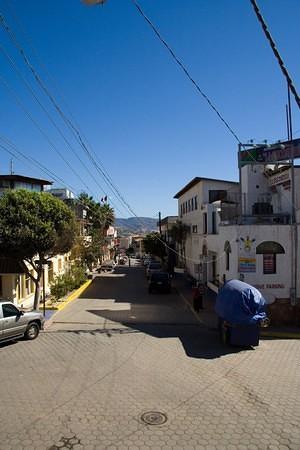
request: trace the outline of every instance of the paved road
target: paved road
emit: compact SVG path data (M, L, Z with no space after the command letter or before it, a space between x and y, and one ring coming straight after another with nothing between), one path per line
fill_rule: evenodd
M297 340L263 340L257 350L226 349L219 344L216 333L201 327L187 306L174 291L171 295L148 294L143 269L122 267L113 274L97 277L81 298L73 302L55 316L53 324L36 341L12 343L0 346L1 369L0 396L0 450L36 449L41 450L74 449L130 449L300 449L300 346ZM164 413L145 415L150 422L159 423L160 419L167 419L164 424L152 425L144 423L141 416L148 412Z

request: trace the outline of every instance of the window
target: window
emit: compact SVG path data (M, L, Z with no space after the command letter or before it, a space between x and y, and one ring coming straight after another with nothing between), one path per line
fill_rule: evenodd
M228 252L226 252L226 271L229 271L230 269L230 253Z
M53 268L53 264L51 261L50 264L48 268L48 282L50 283L52 282L54 278Z
M207 212L203 213L203 233L206 234L207 234L207 213L205 213Z
M194 208L194 198L192 198L191 201L191 209L193 212Z
M30 280L31 282L29 275L26 274L25 277L25 294L26 296L30 295L31 291L31 285Z
M61 271L62 267L62 261L60 258L58 261L58 270Z
M192 227L192 231L193 233L197 233L198 232L197 229L197 225L193 225Z
M212 278L214 282L217 280L217 260L216 255L212 255Z
M209 203L211 203L220 200L226 200L227 196L227 191L225 190L209 190Z
M276 272L276 254L263 254L263 274L275 274Z
M276 272L276 255L279 254L283 254L286 252L285 251L281 244L278 243L273 241L265 241L263 242L257 246L256 250L256 254L262 254L263 256L263 274L275 274Z
M188 210L190 213L191 209L191 202L192 201L188 200Z
M230 260L231 246L229 241L226 241L224 246L224 250L226 257L226 271L229 271L230 269Z
M212 234L216 234L216 213L214 210L212 213Z
M3 317L10 317L17 316L19 311L18 310L15 306L8 304L4 304L3 306L2 304L3 313Z

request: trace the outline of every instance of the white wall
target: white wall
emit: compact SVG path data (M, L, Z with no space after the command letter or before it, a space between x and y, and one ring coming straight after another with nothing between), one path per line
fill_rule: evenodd
M291 227L288 225L233 225L231 226L220 226L220 234L208 236L207 240L209 251L217 252L218 268L221 282L224 274L227 280L233 278L241 278L238 269L239 256L243 250L244 243L241 238L245 240L248 236L252 243L251 256L253 255L256 260L256 271L252 273L243 273L244 281L257 287L266 298L267 301L271 302L278 298L290 298L291 276ZM274 241L282 245L286 254L276 254L276 274L263 275L263 255L256 254L256 246L265 241ZM230 268L228 272L226 269L226 255L224 249L225 241L229 241L231 246L230 261ZM300 287L299 282L298 291Z

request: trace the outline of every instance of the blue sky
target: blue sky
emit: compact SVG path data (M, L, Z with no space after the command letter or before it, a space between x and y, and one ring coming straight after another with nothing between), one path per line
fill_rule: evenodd
M175 63L129 0L109 0L101 7L86 7L78 0L0 0L0 10L37 71L64 111L77 124L96 156L136 215L154 217L161 211L162 216L177 214L177 203L172 197L195 176L238 180L237 143ZM286 137L285 105L286 101L286 84L248 0L187 0L139 0L140 5L196 80L244 143L253 138L257 143L267 138L270 143ZM4 30L0 28L0 99L0 137L11 140L23 153L38 160L78 193L85 190L97 200L107 194L118 218L133 216L117 199L62 121L38 85ZM296 0L258 0L259 5L295 84L300 90L300 73L299 66L300 44L299 34L300 2ZM29 92L16 71L16 67L32 86L36 94L84 165L77 158ZM14 157L14 173L50 179L49 175ZM0 147L1 173L8 173L11 156ZM293 101L294 137L300 137L300 115ZM3 47L17 66L12 67L2 52ZM67 166L49 143L49 139L67 161ZM28 113L34 118L35 124L29 119ZM27 112L20 107L20 100ZM57 188L63 184L55 182Z

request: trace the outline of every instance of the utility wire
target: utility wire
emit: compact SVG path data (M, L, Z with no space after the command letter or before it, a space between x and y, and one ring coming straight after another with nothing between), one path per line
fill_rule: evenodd
M73 134L85 152L88 156L91 162L103 178L106 183L113 191L132 214L137 217L134 212L117 187L116 187L108 173L96 162L91 153L87 147L81 134L77 128L65 114L60 107L54 97L44 83L31 63L26 55L24 50L18 41L15 35L10 28L6 22L3 15L0 13L0 23L4 29L8 34L13 43L16 47L20 53L24 61L29 68L33 75L35 79L39 85L48 97L56 110L63 120L71 130Z
M81 181L88 191L90 191L89 187L88 187L84 181L80 176L75 170L69 162L58 149L48 136L43 130L38 123L28 111L17 94L11 89L5 79L1 76L0 77L0 81L7 89L13 97L17 103L23 110L27 116L38 129L40 132L42 134L49 144L60 157L66 164L77 178Z
M242 145L240 140L236 133L233 129L218 110L216 106L212 102L208 96L206 95L192 76L182 61L177 57L175 53L166 41L153 23L146 15L136 0L131 0L140 14L149 25L162 44L164 45L175 61L183 71L187 77L194 86L200 95L204 98L211 108L229 131L234 137L237 142Z
M79 195L74 187L69 185L61 178L56 174L32 157L28 156L19 150L17 148L10 140L0 135L0 148L5 151L18 160L22 161L22 157L29 165L36 167L44 173L53 180L63 184L62 185L66 187L71 191L79 198ZM80 202L77 197L76 201L81 205L86 206L84 203ZM118 208L113 207L117 210ZM128 228L133 228L129 226Z
M46 167L37 160L30 156L28 156L19 150L17 148L10 140L0 135L0 144L4 150L8 152L13 156L19 159L20 160L22 158L30 164L34 166L43 172L48 176L54 181L61 183L67 187L75 193L75 188L73 187L67 186L64 180L57 175L48 168Z
M37 96L29 82L25 78L21 72L18 68L15 62L12 57L8 54L4 48L0 44L0 49L3 53L10 63L12 67L16 72L29 91L41 108L46 115L48 119L57 131L64 141L68 147L77 158L81 164L85 169L103 193L105 194L104 190L95 177L90 171L89 169L79 156L74 148L65 136L54 120L52 118L50 114L41 102Z
M286 68L278 50L274 41L270 33L262 15L257 4L256 0L250 0L255 12L258 19L262 27L268 41L278 62L282 72L285 77L289 87L294 96L296 103L300 109L300 98L298 94L294 84Z

